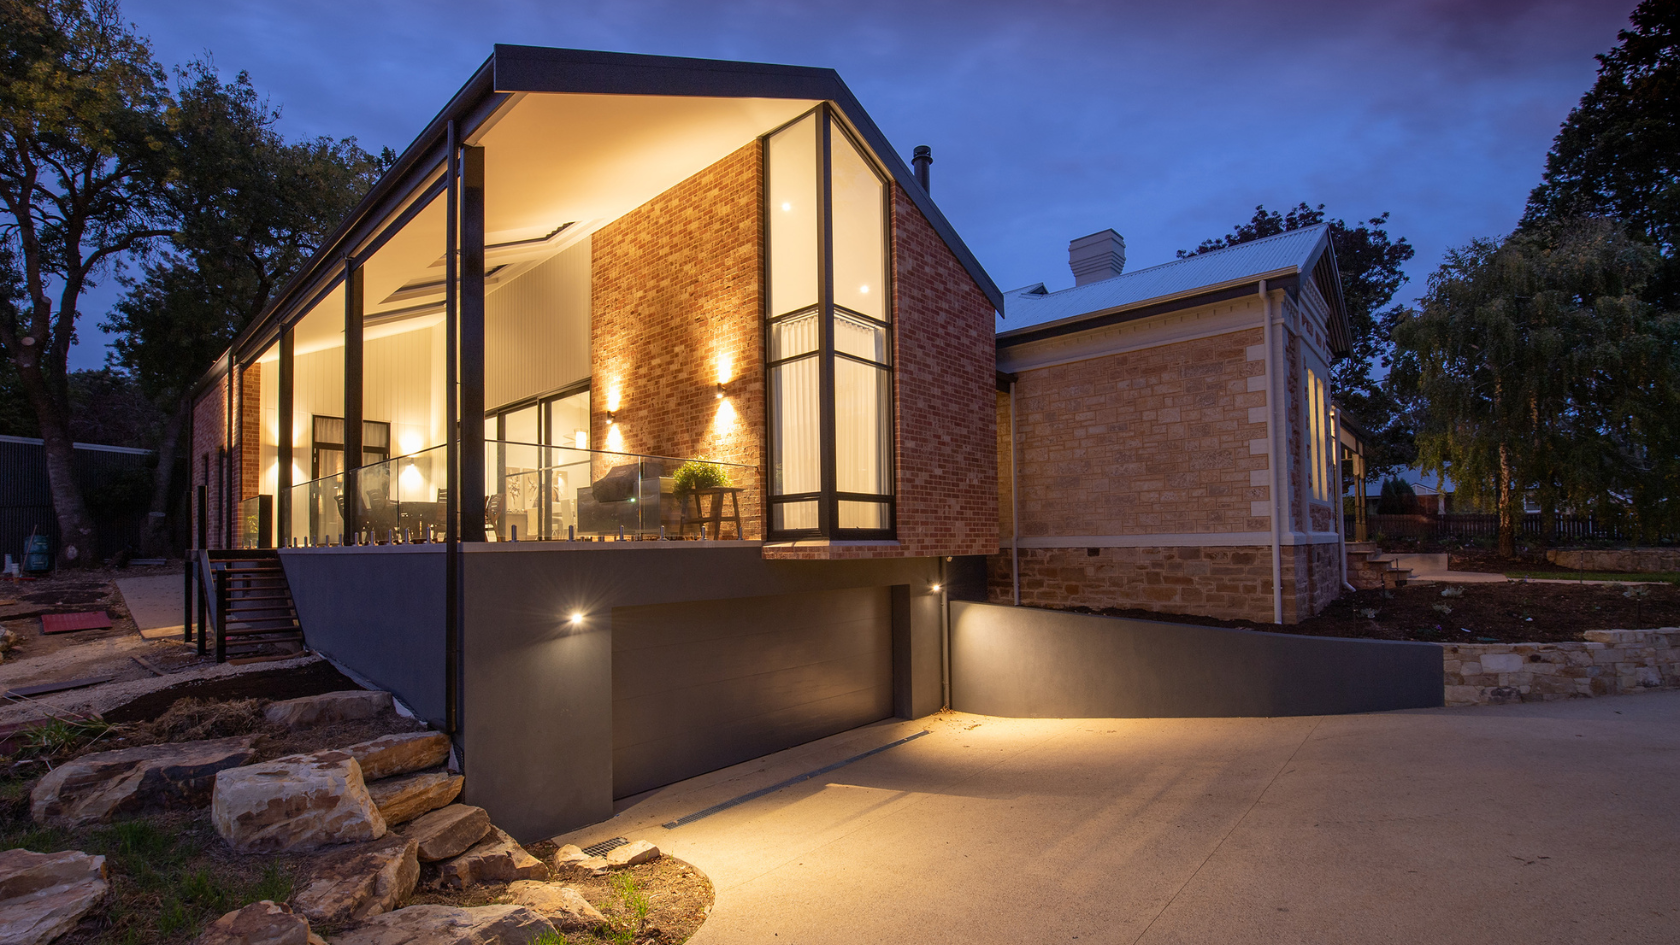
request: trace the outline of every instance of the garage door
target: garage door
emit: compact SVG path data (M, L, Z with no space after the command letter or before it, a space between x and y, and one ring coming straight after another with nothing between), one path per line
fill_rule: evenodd
M890 600L888 588L865 588L781 596L623 608L613 610L613 701L614 794L623 797L889 717L893 709Z

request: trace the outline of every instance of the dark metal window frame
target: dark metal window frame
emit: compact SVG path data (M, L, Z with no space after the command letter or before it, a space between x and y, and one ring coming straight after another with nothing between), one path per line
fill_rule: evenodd
M336 451L343 457L347 445L342 442L335 442L316 439L320 420L336 420L343 426L345 418L326 415L312 414L310 431L311 437L311 481L322 478L320 471L320 453L323 449ZM383 421L374 421L364 420L362 425L364 431L371 426L383 427L385 432L385 446L383 450L366 445L366 437L364 432L362 451L364 460L370 454L377 454L382 457L370 463L366 461L357 467L346 467L333 475L341 475L355 468L361 468L389 461L390 457L390 423Z
M894 292L891 178L883 174L868 150L837 115L830 104L824 103L761 136L761 244L764 248L761 298L765 379L766 479L764 488L766 536L773 541L822 539L843 540L896 540L896 362L894 321L884 321L835 304L833 288L832 215L832 139L836 131L847 140L882 184L882 268L886 312L894 317ZM812 116L816 116L817 248L818 298L816 304L779 315L772 314L769 288L771 276L770 141L777 134ZM882 421L886 426L886 494L841 493L837 488L834 360L850 360L885 372L887 402ZM776 438L774 391L769 379L775 368L813 358L819 361L820 491L776 495L774 465ZM834 350L834 321L839 313L885 329L885 361L880 363ZM818 348L780 359L770 359L774 326L814 312L818 315ZM862 501L886 505L887 527L882 529L839 528L838 524L840 501ZM779 529L774 527L776 506L817 500L818 526L812 529Z

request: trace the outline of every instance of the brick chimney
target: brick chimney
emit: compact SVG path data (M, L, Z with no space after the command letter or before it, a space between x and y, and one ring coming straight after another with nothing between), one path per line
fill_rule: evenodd
M1122 274L1126 258L1124 238L1112 229L1106 229L1099 232L1073 240L1069 243L1069 263L1078 287L1113 278Z

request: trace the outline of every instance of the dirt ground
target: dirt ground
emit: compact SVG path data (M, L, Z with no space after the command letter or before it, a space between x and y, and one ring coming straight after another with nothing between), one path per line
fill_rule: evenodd
M1281 625L1111 608L1100 611L1103 615L1308 635L1447 643L1488 642L1561 642L1581 640L1583 630L1680 627L1680 588L1672 585L1623 586L1514 582L1505 584L1446 585L1418 584L1390 591L1368 590L1343 595L1318 615L1297 624Z

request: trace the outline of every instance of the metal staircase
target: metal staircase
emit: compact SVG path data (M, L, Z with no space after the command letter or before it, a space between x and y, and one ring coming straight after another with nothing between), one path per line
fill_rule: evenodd
M205 578L204 592L210 604L216 661L220 663L230 658L302 652L305 637L277 550L219 551L202 552L200 572ZM210 641L200 635L199 652L205 652Z

